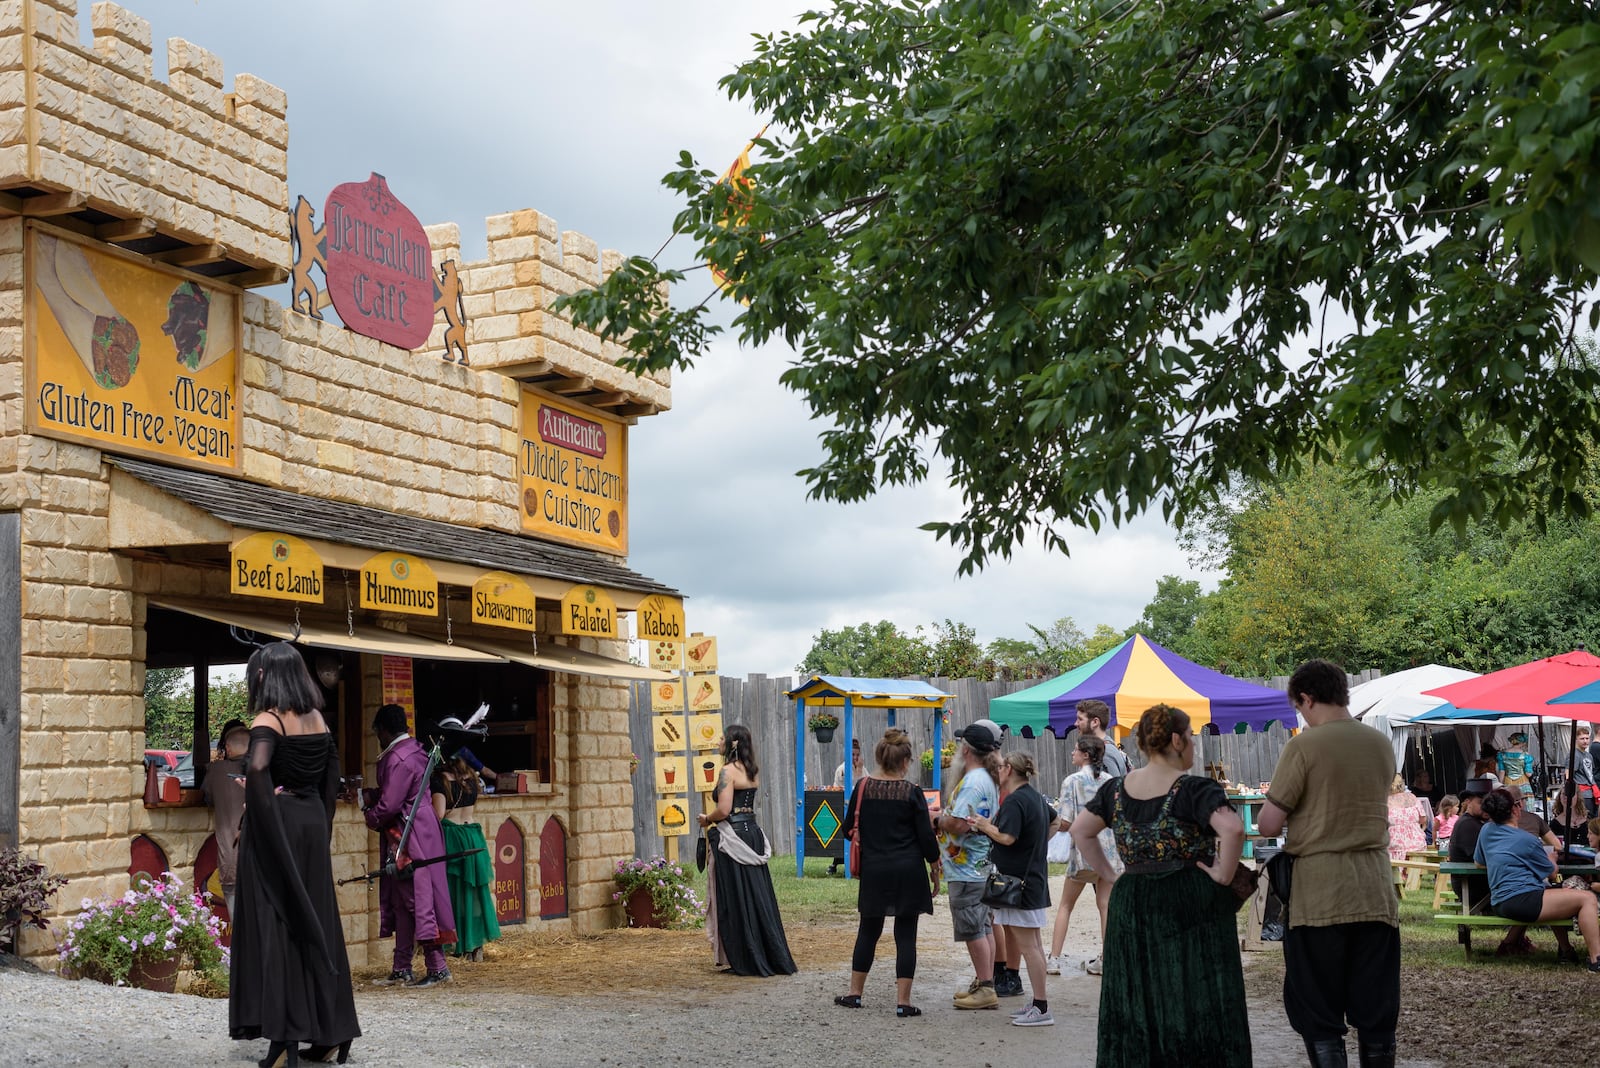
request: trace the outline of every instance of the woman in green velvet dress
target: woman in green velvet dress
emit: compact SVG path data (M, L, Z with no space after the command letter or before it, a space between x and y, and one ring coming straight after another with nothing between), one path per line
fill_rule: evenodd
M453 955L482 961L484 943L498 939L501 933L497 918L493 893L493 863L483 831L475 821L473 809L479 794L478 775L458 753L436 771L430 785L432 804L441 824L445 854L453 858L446 862L447 883L456 923L457 940L449 950Z
M1072 825L1071 835L1082 856L1112 887L1105 938L1096 1064L1101 1068L1166 1064L1228 1068L1251 1065L1251 1050L1233 895L1228 887L1243 848L1243 824L1217 782L1187 773L1194 759L1194 740L1186 712L1158 704L1143 713L1135 733L1148 765L1105 783ZM1118 874L1095 836L1109 825L1126 868Z

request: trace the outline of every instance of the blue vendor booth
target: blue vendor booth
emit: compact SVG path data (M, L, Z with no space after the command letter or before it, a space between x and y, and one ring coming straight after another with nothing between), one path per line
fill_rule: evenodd
M886 728L896 726L899 710L917 710L933 716L932 747L935 754L942 752L944 709L953 696L921 681L815 675L785 695L795 701L796 761L796 848L797 876L803 877L807 831L805 774L808 716L823 709L838 715L846 743L856 737L854 721L856 709L881 709L887 712ZM842 804L848 800L854 789L853 766L846 748ZM934 760L932 791L937 795L941 787L941 762ZM850 843L843 842L844 868L848 879ZM824 837L831 838L838 829L836 822ZM842 806L835 820L843 821ZM814 821L824 816L820 812L813 815ZM827 818L834 818L829 808Z

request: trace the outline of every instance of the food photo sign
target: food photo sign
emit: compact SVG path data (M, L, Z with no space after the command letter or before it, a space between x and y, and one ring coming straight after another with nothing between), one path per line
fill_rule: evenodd
M232 470L239 466L240 417L238 340L241 334L239 293L105 247L85 244L29 224L26 234L27 335L25 341L26 421L29 432L66 439L120 453L130 453L201 468Z

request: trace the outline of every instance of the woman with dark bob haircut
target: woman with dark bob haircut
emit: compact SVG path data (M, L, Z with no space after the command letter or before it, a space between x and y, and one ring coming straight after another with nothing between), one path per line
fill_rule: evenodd
M279 641L257 649L246 665L248 704L253 718L246 758L245 811L240 837L229 1000L229 1031L234 1039L269 1038L270 1048L262 1066L297 1065L302 1041L311 1044L303 1053L313 1061L346 1060L352 1038L360 1035L332 875L330 838L341 773L333 736L321 712L322 697L295 646Z
M1516 826L1514 817L1525 802L1504 788L1496 788L1482 799L1482 812L1492 822L1484 826L1477 841L1474 860L1486 866L1493 912L1520 925L1544 924L1576 917L1587 951L1589 972L1600 972L1600 922L1595 895L1586 890L1550 888L1547 880L1556 870L1555 860L1540 839Z

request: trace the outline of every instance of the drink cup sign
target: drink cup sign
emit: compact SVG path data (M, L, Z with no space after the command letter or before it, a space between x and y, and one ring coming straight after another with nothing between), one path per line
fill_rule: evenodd
M707 754L696 755L692 763L696 775L695 788L701 792L709 792L714 788L718 780L723 764L722 756Z
M685 791L689 778L689 768L687 759L679 754L656 756L654 761L656 788L659 793L681 793Z

